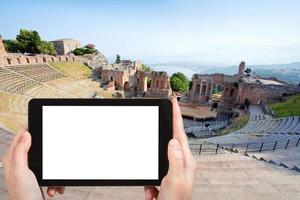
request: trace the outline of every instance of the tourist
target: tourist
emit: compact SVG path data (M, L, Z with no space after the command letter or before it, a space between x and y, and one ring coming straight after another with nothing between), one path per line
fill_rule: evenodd
M168 150L169 168L168 174L164 177L159 190L155 187L145 187L145 196L146 200L158 199L159 200L192 200L192 195L196 169L196 162L190 151L187 138L184 132L182 119L180 109L176 98L173 98L173 123L174 128L173 135L174 139L169 142ZM31 137L24 127L17 135L16 135L8 151L3 160L4 174L5 179L10 199L15 200L30 200L45 199L44 195L38 184L35 176L32 171L28 167L27 158L31 143ZM48 197L54 197L56 193L63 194L65 189L64 187L48 187L47 191Z

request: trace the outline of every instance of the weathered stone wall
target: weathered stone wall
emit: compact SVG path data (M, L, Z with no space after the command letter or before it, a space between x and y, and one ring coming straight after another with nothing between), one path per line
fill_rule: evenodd
M80 61L81 61L81 58L76 56L57 56L44 55L28 56L21 54L6 54L0 56L0 66L15 65L22 65L38 63L60 62Z
M137 70L141 70L142 68L142 62L140 61L135 61L134 64L134 69Z
M168 97L172 95L172 91L170 85L170 81L169 77L166 72L152 72L151 75L151 84L149 92L150 92L150 96L157 97Z
M150 77L151 80L151 72L139 70L137 70L135 75L137 79L137 88L138 92L147 92L147 81Z
M1 35L0 37L0 55L6 54L6 50L5 50L4 46Z
M214 74L194 74L192 78L192 87L190 91L187 96L188 100L197 103L203 104L208 102L212 97L214 87L221 87L223 92L226 88L226 87L229 83L233 83L238 82L238 80L237 75L227 75L216 73Z
M119 89L123 89L126 81L128 82L129 81L129 77L125 71L114 70L110 70L104 69L99 72L101 80L108 82L115 82L115 86L121 88Z
M245 63L246 62L242 61L239 66L238 73L238 77L239 79L244 77L245 75L244 76L245 67Z
M55 48L58 55L66 55L71 53L77 48L82 47L81 43L79 41L69 38L65 39L64 39L53 41L51 41L53 44Z
M265 105L272 102L275 102L282 99L282 97L291 94L298 92L300 92L300 88L298 87L287 85L265 85L257 83L252 83L240 82L236 98L236 102L239 104L245 104L246 100L248 100L250 104L261 105Z
M108 61L106 57L101 53L99 52L98 52L91 54L87 54L83 56L83 62L85 63L93 69L102 70L99 68L104 68L108 65Z

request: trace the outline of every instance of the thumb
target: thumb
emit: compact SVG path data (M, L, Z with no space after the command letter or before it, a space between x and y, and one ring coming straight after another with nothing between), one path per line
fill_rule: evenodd
M13 150L13 158L12 160L14 165L17 166L27 166L28 152L30 148L31 144L31 135L27 131L23 131L20 136Z
M183 174L184 166L184 159L182 149L179 142L175 139L171 139L168 146L168 153L169 165L169 169L168 174L170 174L172 176L177 176L181 174Z

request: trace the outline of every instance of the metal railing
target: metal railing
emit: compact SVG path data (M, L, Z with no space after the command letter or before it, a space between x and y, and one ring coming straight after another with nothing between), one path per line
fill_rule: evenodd
M192 152L199 155L203 153L217 154L220 152L220 148L231 152L242 153L246 154L250 152L251 152L274 151L280 149L286 149L289 147L298 147L300 143L300 137L296 140L290 139L277 141L279 140L268 142L254 142L243 144L234 144L236 143L228 144L204 144L200 143L200 144L195 143L189 144Z

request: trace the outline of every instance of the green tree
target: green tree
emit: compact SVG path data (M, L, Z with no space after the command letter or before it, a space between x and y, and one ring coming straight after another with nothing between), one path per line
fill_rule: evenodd
M147 80L147 87L150 88L152 80L149 78Z
M56 55L56 51L54 45L50 42L42 41L37 31L27 30L25 29L21 29L19 33L16 37L16 40L5 40L4 43L5 47L8 52L15 53L24 53L37 54L44 53L42 54Z
M142 65L142 70L147 71L153 71L153 69L148 66L149 65L143 64Z
M219 94L218 87L216 85L213 89L213 94Z
M17 35L16 39L18 43L18 47L20 52L23 53L39 54L41 53L40 48L42 41L37 31L33 31L24 29L21 29L19 33L19 35Z
M55 48L53 44L54 43L43 41L42 41L39 47L38 47L41 53L51 55L56 55L57 53Z
M77 48L72 52L76 55L80 55L91 54L97 52L97 49L94 48L95 46L91 44L86 45L85 47Z
M189 88L189 82L188 78L182 73L179 72L175 73L171 76L170 80L170 84L173 91L183 92L187 92Z
M84 55L84 49L82 48L77 48L72 52L76 55Z
M192 88L193 82L191 81L189 81L189 90L193 89Z
M7 52L12 53L18 53L19 51L18 42L15 40L3 40L3 43L5 48Z
M114 61L118 64L121 63L121 59L119 54L117 54L116 57L116 61Z

